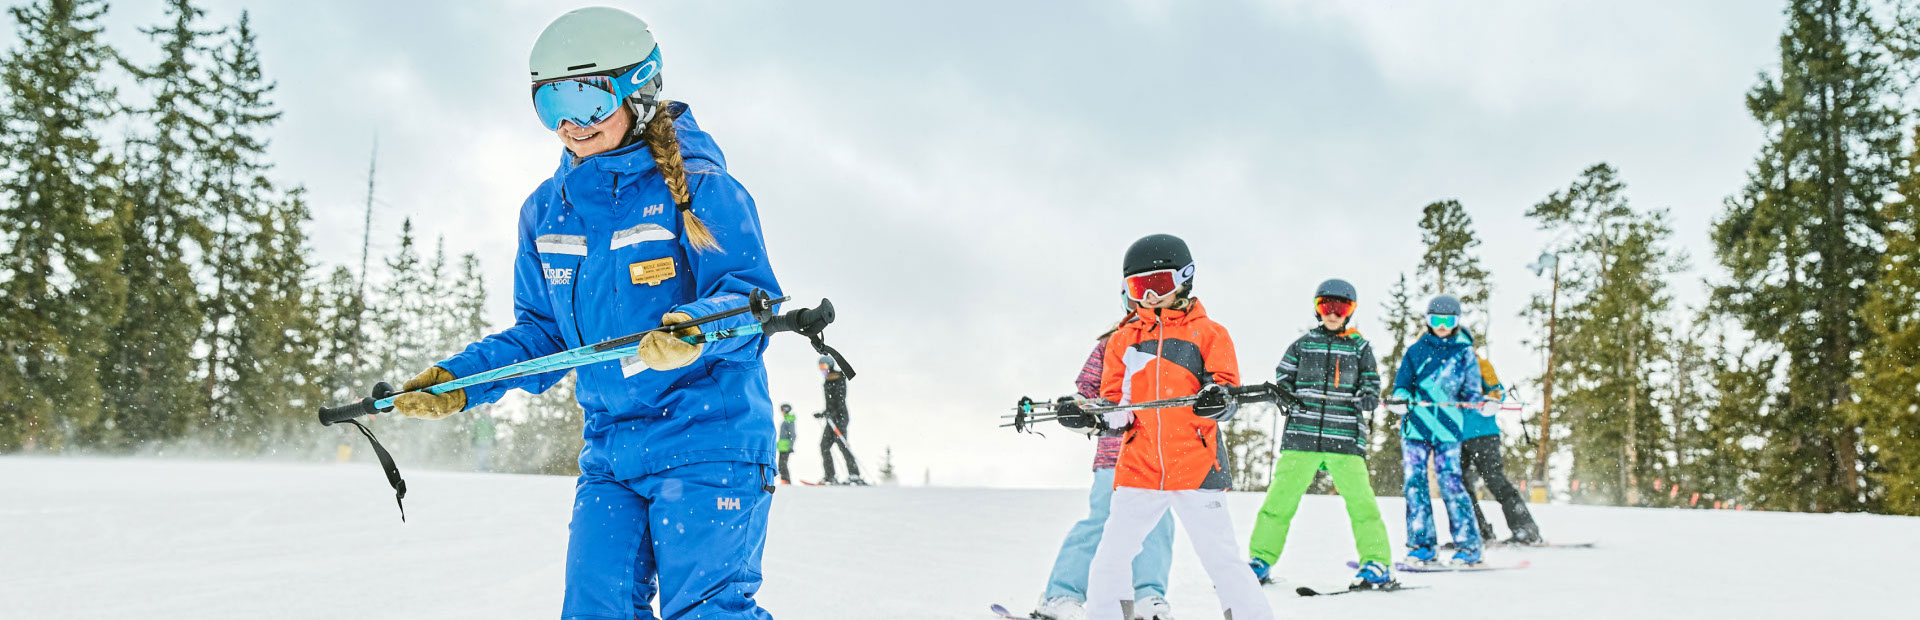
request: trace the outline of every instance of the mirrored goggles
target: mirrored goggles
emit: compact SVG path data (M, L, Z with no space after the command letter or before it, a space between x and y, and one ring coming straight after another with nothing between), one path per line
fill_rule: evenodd
M1128 298L1138 302L1144 302L1147 294L1151 293L1160 299L1174 295L1180 287L1192 278L1195 268L1191 263L1180 269L1166 269L1143 272L1125 277L1125 290Z
M1458 317L1454 315L1430 315L1427 319L1427 323L1430 328L1443 328L1452 329L1457 327L1458 323Z
M635 65L619 75L594 75L563 78L536 83L532 90L532 99L537 114L546 129L557 131L564 122L571 122L579 127L589 127L605 121L614 114L625 99L656 78L660 67L659 50L657 46L646 60Z
M1318 314L1322 316L1331 315L1346 318L1351 316L1355 308L1355 302L1342 298L1325 296L1316 298L1315 307Z

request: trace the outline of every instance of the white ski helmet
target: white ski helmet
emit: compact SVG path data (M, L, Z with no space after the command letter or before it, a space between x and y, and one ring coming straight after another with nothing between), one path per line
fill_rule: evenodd
M532 47L529 58L530 80L535 83L561 78L594 75L609 75L617 77L636 65L645 62L656 52L657 44L646 21L626 11L609 7L586 7L571 11L557 18L544 29ZM663 82L657 72L651 81L628 97L628 103L636 105L637 127L651 118Z

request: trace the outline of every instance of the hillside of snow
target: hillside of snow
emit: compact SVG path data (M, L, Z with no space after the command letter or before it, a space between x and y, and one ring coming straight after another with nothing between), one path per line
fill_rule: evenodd
M550 618L558 615L572 478L409 471L408 523L400 522L384 479L372 465L0 457L0 618L191 620L241 619ZM1920 518L1536 505L1543 530L1553 540L1598 540L1598 549L1491 550L1490 561L1531 559L1529 569L1474 574L1401 576L1420 591L1307 599L1292 594L1293 585L1344 585L1353 550L1338 498L1308 496L1296 520L1288 550L1275 571L1290 581L1267 589L1281 618L1761 618L1910 617L1914 606L1904 589L1920 579ZM775 498L761 601L779 619L985 619L991 602L1026 611L1040 593L1057 545L1070 524L1084 514L1085 491L904 487L851 488L782 487ZM1182 620L1220 617L1208 582L1182 538L1177 544L1169 597ZM1244 541L1261 496L1236 492L1236 527ZM1382 501L1396 545L1401 541L1402 504L1391 497Z

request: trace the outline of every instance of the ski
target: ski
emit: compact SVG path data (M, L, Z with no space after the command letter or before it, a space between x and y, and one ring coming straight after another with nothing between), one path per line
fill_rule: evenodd
M1439 563L1420 565L1410 565L1402 563L1395 563L1395 569L1403 572L1416 573L1473 572L1480 572L1526 568L1531 561L1523 560L1517 563L1507 564L1492 564L1484 563L1469 565L1454 565Z
M1532 543L1515 543L1501 542L1488 544L1489 547L1493 547L1509 549L1550 548L1593 548L1598 544L1594 541L1587 541L1583 542L1563 543L1552 542Z
M1408 590L1424 589L1431 586L1407 586L1394 581L1391 587L1351 588L1322 591L1303 586L1295 588L1295 592L1300 596L1306 597L1313 596L1330 596L1364 592L1392 592Z
M1490 564L1484 563L1469 565L1452 565L1440 562L1416 565L1403 562L1394 563L1394 570L1413 573L1473 572L1518 569L1530 566L1530 561L1523 560L1517 563L1503 564ZM1347 564L1349 568L1358 568L1358 563L1350 561Z
M997 603L991 605L990 610L999 617L1004 619L1019 620L1031 620L1031 617L1019 616L1014 615L1005 607Z

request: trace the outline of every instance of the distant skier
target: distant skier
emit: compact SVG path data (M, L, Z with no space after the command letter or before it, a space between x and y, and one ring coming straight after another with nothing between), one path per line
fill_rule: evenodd
M1094 620L1112 620L1136 615L1131 567L1146 537L1170 509L1176 513L1215 589L1224 611L1235 620L1272 620L1274 614L1258 583L1242 563L1224 492L1232 486L1218 424L1232 418L1238 406L1227 389L1240 384L1234 345L1226 329L1209 318L1202 303L1191 297L1195 265L1185 241L1164 234L1144 237L1128 248L1123 263L1123 288L1138 305L1134 317L1110 338L1104 352L1101 399L1121 405L1188 396L1198 397L1192 406L1112 411L1098 417L1106 428L1126 430L1108 517L1090 569L1086 612ZM1056 410L1071 417L1079 408L1074 402L1059 405Z
M1060 418L1062 425L1074 431L1097 436L1088 516L1072 526L1056 557L1041 604L1030 616L1040 620L1087 620L1085 608L1091 564L1109 515L1110 501L1115 489L1115 472L1125 432L1109 429L1105 430L1090 416ZM1172 620L1170 604L1165 599L1171 562L1171 551L1174 523L1171 515L1164 515L1147 535L1142 550L1132 559L1134 617L1139 620ZM1076 381L1077 393L1082 400L1098 400L1107 340L1119 329L1117 325L1100 336ZM1121 323L1138 320L1133 314L1134 304L1128 300L1129 315Z
M781 484L791 484L791 472L789 466L789 458L793 450L793 445L796 438L796 417L793 413L791 403L781 403L780 408L782 416L777 443L778 461L778 468Z
M1439 476L1455 549L1454 563L1476 564L1482 561L1482 543L1461 472L1461 442L1464 436L1464 409L1483 401L1483 390L1471 337L1459 323L1461 308L1457 297L1441 294L1429 301L1426 332L1408 348L1395 375L1392 409L1404 416L1401 429L1404 460L1408 563L1420 564L1435 562L1436 538L1427 468L1430 460Z
M866 485L848 445L848 424L850 415L847 402L848 381L839 370L835 361L829 356L821 356L819 360L819 368L823 376L823 385L826 408L815 416L825 420L820 446L824 475L821 484L837 484L837 475L832 453L833 447L838 446L846 462L850 477L849 484Z
M1501 504L1506 522L1513 534L1509 544L1537 544L1542 542L1538 528L1523 497L1506 476L1502 451L1501 432L1493 406L1466 412L1466 438L1462 443L1462 479L1468 482L1468 493L1472 495L1472 481L1477 475ZM1484 394L1491 404L1504 401L1505 389L1488 358L1478 356L1478 370L1485 388ZM1472 501L1474 514L1483 540L1496 540L1494 528L1482 511L1477 501Z
M1276 369L1275 387L1292 406L1281 441L1281 453L1251 536L1249 565L1260 580L1267 581L1272 566L1282 554L1297 507L1319 471L1327 470L1345 503L1361 567L1351 588L1385 588L1394 582L1390 569L1392 554L1386 528L1372 491L1366 460L1368 435L1366 416L1378 406L1380 381L1371 344L1349 325L1357 305L1357 291L1345 280L1329 279L1316 288L1314 314L1320 324L1291 344Z

